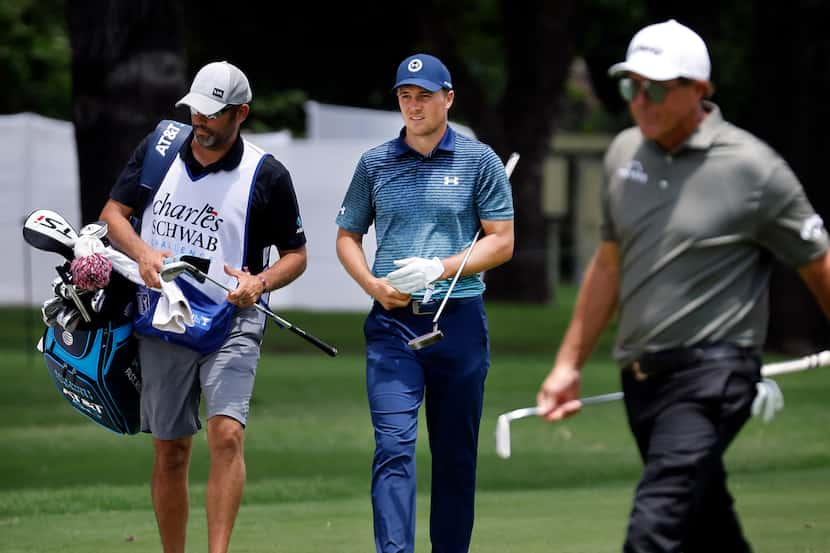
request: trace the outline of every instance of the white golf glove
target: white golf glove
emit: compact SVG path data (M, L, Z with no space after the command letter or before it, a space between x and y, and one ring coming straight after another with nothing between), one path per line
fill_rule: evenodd
M386 277L391 286L403 293L411 294L416 291L426 288L429 284L437 279L444 271L444 267L439 258L435 257L429 259L414 257L395 260L394 265L401 268L389 273Z
M753 402L751 411L753 416L759 417L765 422L770 422L774 417L776 413L784 407L783 395L778 385L774 380L768 378L764 378L756 384L757 394Z

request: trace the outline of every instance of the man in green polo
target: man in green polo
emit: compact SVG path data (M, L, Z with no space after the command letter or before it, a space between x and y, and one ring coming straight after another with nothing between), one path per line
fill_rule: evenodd
M718 107L711 102L710 61L705 43L694 31L673 20L645 27L631 40L625 61L610 67L637 126L617 135L605 156L602 240L588 268L570 324L551 371L540 388L536 401L544 420L559 420L579 410L580 369L609 320L618 311L618 331L614 355L621 368L627 418L645 466L630 511L624 553L751 551L741 529L726 482L723 454L749 417L760 376L760 353L767 327L770 254L796 268L826 313L830 314L830 260L827 233L788 165L766 143L725 121Z

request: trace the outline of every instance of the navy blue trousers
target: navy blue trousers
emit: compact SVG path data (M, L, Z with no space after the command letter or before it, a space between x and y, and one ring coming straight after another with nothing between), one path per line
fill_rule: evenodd
M367 318L364 326L367 348L367 389L375 440L375 449L372 471L372 499L375 541L378 553L410 553L414 552L416 479L415 456L419 408L424 401L432 464L430 515L430 536L433 553L464 553L468 551L473 527L478 439L485 380L489 365L489 341L483 299L478 297L449 301L439 320L444 339L421 350L413 351L406 344L410 339L430 332L437 302L424 314L415 314L411 306L387 311L376 303Z
M629 424L644 463L644 469L635 494L623 552L630 553L750 553L751 549L744 536L727 487L727 475L723 462L723 454L750 416L751 405L756 393L755 385L760 378L760 359L756 354L738 354L731 358L705 361L682 367L667 367L664 373L639 380L629 371L623 371L623 387Z

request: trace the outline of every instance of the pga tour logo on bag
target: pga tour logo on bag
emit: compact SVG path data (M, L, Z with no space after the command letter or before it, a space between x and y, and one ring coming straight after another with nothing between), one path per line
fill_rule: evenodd
M138 314L143 314L149 309L150 305L150 297L148 292L144 289L136 292L136 306Z

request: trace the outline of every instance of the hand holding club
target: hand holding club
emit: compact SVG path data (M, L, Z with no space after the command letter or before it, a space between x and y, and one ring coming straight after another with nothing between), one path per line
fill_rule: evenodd
M259 277L252 275L247 269L241 270L230 267L228 264L224 264L224 272L229 275L236 277L238 281L238 285L236 289L228 293L228 301L240 307L248 307L256 304L263 292L263 284Z
M425 288L431 283L440 277L444 270L444 265L438 257L434 257L429 259L413 257L396 260L393 262L398 269L390 273L386 277L391 285L399 291L405 293L409 294Z
M536 397L539 416L548 421L554 421L563 419L578 412L582 406L579 400L579 392L581 380L580 372L575 368L561 364L554 369L543 382Z

